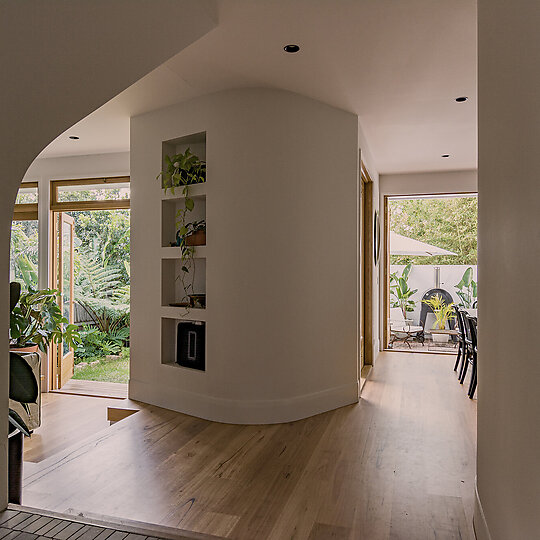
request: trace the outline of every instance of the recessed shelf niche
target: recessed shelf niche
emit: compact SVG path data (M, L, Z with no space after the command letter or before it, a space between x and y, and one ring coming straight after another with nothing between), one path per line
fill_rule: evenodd
M184 301L185 292L182 283L181 276L183 272L182 267L183 263L181 259L162 259L162 306L166 307L173 303L178 303ZM206 258L194 258L192 268L190 274L193 273L193 294L206 294ZM191 276L187 275L186 281L191 280Z

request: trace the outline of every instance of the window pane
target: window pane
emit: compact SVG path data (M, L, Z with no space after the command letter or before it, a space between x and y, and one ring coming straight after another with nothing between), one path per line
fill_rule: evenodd
M17 281L21 283L24 291L30 288L38 289L38 224L37 220L17 221L12 222L11 237L10 262L10 281Z
M16 200L16 204L33 204L38 203L38 187L20 187L18 193Z
M130 186L128 182L88 185L58 186L58 202L81 201L121 200L130 198Z

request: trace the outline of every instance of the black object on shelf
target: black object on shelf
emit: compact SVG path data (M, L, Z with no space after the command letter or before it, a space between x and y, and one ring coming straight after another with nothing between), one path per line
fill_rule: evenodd
M185 322L183 321L178 323L177 332L177 356L176 361L180 366L187 367L203 371L205 370L205 322Z

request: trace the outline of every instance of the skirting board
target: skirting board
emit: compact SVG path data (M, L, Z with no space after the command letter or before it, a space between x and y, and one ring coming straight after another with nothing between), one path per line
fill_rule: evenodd
M473 524L475 535L477 540L492 540L492 538L488 528L483 509L479 496L477 485L475 483L475 503L473 520Z
M235 424L265 424L284 423L298 420L358 402L358 381L348 384L314 393L282 399L270 400L247 400L243 401L220 398L162 386L158 387L130 378L129 387L129 398L135 400L154 405L211 421Z

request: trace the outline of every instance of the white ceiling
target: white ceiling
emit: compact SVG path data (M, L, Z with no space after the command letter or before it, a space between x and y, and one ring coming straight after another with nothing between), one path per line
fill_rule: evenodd
M358 114L377 169L380 173L468 169L475 169L477 164L476 123L476 1L469 0L219 0L219 22L218 27L67 131L44 150L39 157L46 157L129 151L129 117L218 90L242 87L272 87L290 90ZM281 47L289 43L298 43L302 50L296 54L286 54ZM454 102L457 96L468 96L470 100L461 104ZM80 140L70 140L68 135L78 135ZM441 154L451 154L447 160Z

